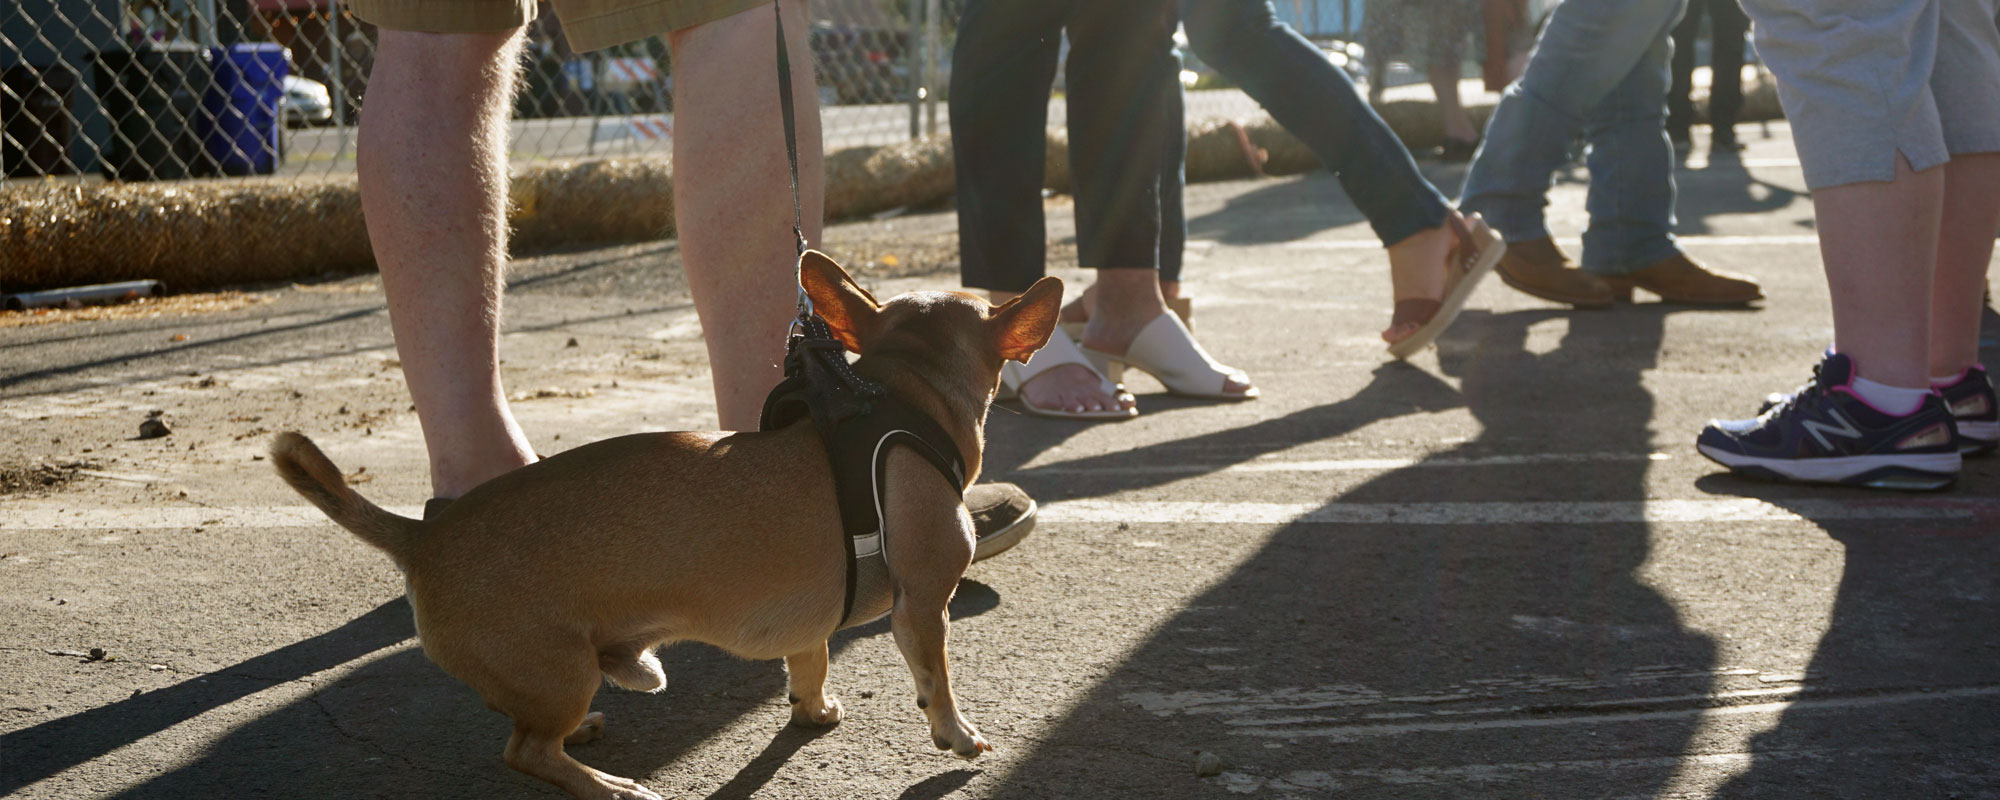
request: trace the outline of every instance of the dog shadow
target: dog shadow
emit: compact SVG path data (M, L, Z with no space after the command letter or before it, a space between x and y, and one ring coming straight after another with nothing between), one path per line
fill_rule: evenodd
M229 732L199 756L114 796L119 798L249 796L338 799L379 796L390 786L398 797L540 793L544 785L503 768L498 757L508 733L504 718L486 709L477 694L430 663L414 643L359 665L336 679L319 675L412 639L415 633L409 605L399 596L338 628L189 681L0 736L0 796L12 792L204 715L251 708L256 717ZM614 775L654 775L747 714L784 703L785 679L782 661L745 661L707 646L681 645L659 652L669 685L658 696L612 690L599 692L592 707L608 715L607 734L579 756ZM769 745L713 796L746 798L759 790L796 752L823 732L784 724ZM1002 598L990 585L964 579L949 608L953 620L972 618L998 607ZM835 656L858 641L889 634L887 619L839 632L828 643Z

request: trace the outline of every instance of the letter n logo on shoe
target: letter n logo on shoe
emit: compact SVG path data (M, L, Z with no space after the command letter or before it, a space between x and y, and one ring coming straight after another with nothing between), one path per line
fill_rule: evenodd
M1801 424L1825 450L1836 449L1827 437L1830 433L1850 440L1860 438L1862 434L1849 419L1836 410L1827 409L1827 414L1838 426L1815 420L1806 420Z

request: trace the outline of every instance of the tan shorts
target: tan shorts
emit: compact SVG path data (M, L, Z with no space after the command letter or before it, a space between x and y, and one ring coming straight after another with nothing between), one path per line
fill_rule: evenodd
M554 0L554 6L571 47L580 52L592 51L719 20L757 7L770 5L771 0ZM537 0L348 0L347 7L358 17L377 26L395 30L446 33L498 32L524 27L536 17Z

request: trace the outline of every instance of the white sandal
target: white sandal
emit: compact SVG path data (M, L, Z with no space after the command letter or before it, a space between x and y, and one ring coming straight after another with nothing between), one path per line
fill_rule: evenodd
M1092 420L1127 420L1138 416L1137 408L1125 406L1132 396L1122 386L1104 377L1103 372L1095 367L1068 334L1059 329L1052 334L1047 344L1025 364L1007 360L1002 367L999 400L1018 399L1023 409L1034 415L1054 418ZM1093 411L1037 406L1019 392L1029 381L1049 370L1072 364L1084 367L1100 378L1102 391L1119 402L1117 407Z
M1231 379L1246 386L1250 383L1246 374L1214 360L1192 336L1176 314L1170 311L1161 313L1142 329L1122 356L1084 348L1080 348L1097 368L1112 381L1121 381L1124 367L1134 367L1153 375L1173 394L1207 399L1245 400L1257 398L1261 392L1253 385L1243 392L1227 392L1226 388Z

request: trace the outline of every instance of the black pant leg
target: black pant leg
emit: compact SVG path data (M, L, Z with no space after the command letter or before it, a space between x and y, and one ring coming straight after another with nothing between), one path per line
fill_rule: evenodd
M1066 2L1055 0L970 0L962 17L954 50L949 106L956 175L962 282L965 286L1002 291L1024 291L1045 273L1045 225L1041 193L1046 161L1047 104L1058 60Z
M1741 74L1745 59L1745 37L1751 22L1736 0L1706 0L1712 22L1713 48L1712 62L1713 70L1709 112L1710 121L1719 131L1733 127L1739 115L1743 102Z
M1166 83L1178 79L1171 67L1172 17L1168 0L1082 0L1074 5L1067 24L1072 47L1066 73L1070 158L1081 266L1096 268L1157 268L1161 228L1159 176L1167 148ZM1010 0L1033 5L1047 0Z
M1687 141L1693 120L1693 109L1691 100L1692 75L1695 65L1695 47L1704 4L1701 0L1689 3L1682 19L1672 32L1671 82L1667 99L1668 114L1665 128L1676 142Z

